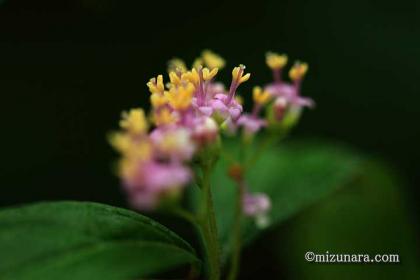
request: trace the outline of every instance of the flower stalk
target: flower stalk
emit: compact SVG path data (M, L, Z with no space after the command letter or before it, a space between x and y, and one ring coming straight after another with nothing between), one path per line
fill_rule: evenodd
M202 169L203 173L202 184L201 188L203 197L202 206L200 214L199 222L203 240L204 246L206 252L207 268L208 279L215 280L220 279L220 251L218 238L218 234L216 222L216 218L214 208L210 182L211 178L211 172L212 168L210 164L205 164Z
M238 274L240 263L241 246L242 240L242 236L241 227L243 215L242 204L243 199L244 195L244 188L238 184L237 193L236 191L235 213L232 238L232 251L230 265L230 269L227 280L232 280L236 279Z

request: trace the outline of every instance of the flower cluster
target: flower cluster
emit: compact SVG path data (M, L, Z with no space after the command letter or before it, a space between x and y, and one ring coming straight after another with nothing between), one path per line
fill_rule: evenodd
M118 165L118 174L122 180L124 187L133 206L139 209L155 209L164 199L176 197L194 178L191 166L197 157L210 147L220 144L221 134L235 135L239 132L248 139L265 127L284 128L284 120L289 113L295 120L303 106L313 106L313 101L300 96L301 83L308 67L306 63L295 63L288 73L293 83L288 83L282 80L281 73L287 62L287 56L268 52L265 63L273 70L274 81L264 87L255 87L252 92L253 108L250 113L244 113L242 104L237 92L239 86L251 78L244 65L235 66L232 71L232 79L228 88L221 83L215 81L216 74L225 66L225 61L213 52L206 50L193 64L189 70L181 59L173 59L168 64L168 80L164 81L163 75L159 75L151 79L147 84L150 94L151 111L147 117L142 109L133 109L127 112L123 112L119 132L114 132L110 137L111 144L121 155ZM246 191L243 201L243 212L247 215L260 217L270 209L270 202L267 196Z

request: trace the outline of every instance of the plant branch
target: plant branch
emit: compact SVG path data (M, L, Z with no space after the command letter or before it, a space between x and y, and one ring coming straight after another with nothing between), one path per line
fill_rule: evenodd
M232 280L236 279L239 270L240 262L241 248L242 238L241 234L242 216L243 218L242 202L244 194L244 188L238 183L237 193L236 195L235 214L233 230L232 240L232 250L231 261L230 265L231 265L227 280Z
M200 213L200 217L199 221L201 234L206 251L207 267L208 278L211 280L216 280L220 279L220 253L217 229L213 203L210 182L211 177L210 176L212 167L208 164L203 165L203 178L201 187L203 195L203 200L202 207Z

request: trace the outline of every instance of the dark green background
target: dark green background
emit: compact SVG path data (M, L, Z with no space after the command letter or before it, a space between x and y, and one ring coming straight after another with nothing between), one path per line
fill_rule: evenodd
M313 97L318 105L316 109L307 113L293 137L318 137L338 140L352 145L367 153L384 159L406 178L405 197L412 222L418 219L418 187L420 179L418 165L420 135L419 116L420 93L418 64L420 60L420 1L391 1L356 0L350 1L323 1L307 0L234 2L230 1L205 1L185 2L97 0L47 1L22 1L8 0L0 8L0 79L2 134L1 140L2 152L0 175L1 188L0 205L7 205L42 200L71 199L90 200L118 205L126 205L117 180L110 172L112 153L105 140L106 133L115 127L120 111L135 106L145 106L148 96L146 81L155 74L164 72L167 60L176 55L191 61L204 48L210 48L226 57L229 68L240 63L245 63L253 76L249 84L243 87L243 94L248 96L251 85L268 81L271 76L264 64L264 53L268 50L288 53L292 60L299 59L309 62L310 70L303 89L304 95ZM219 75L226 80L231 73L228 69Z

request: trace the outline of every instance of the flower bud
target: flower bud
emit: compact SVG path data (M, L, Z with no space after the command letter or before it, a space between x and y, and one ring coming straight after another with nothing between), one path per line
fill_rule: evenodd
M244 196L242 203L243 203L243 210L245 215L255 218L256 225L260 228L264 228L269 225L269 221L268 212L271 208L271 203L270 199L266 194L262 193L258 193L252 194L247 192Z
M193 134L193 138L198 144L199 145L205 145L205 144L213 142L217 138L218 132L218 128L217 124L212 118L208 117L203 117L199 122L194 128Z
M276 121L280 121L283 119L286 109L287 105L287 101L286 99L282 97L277 97L273 105L274 117Z

